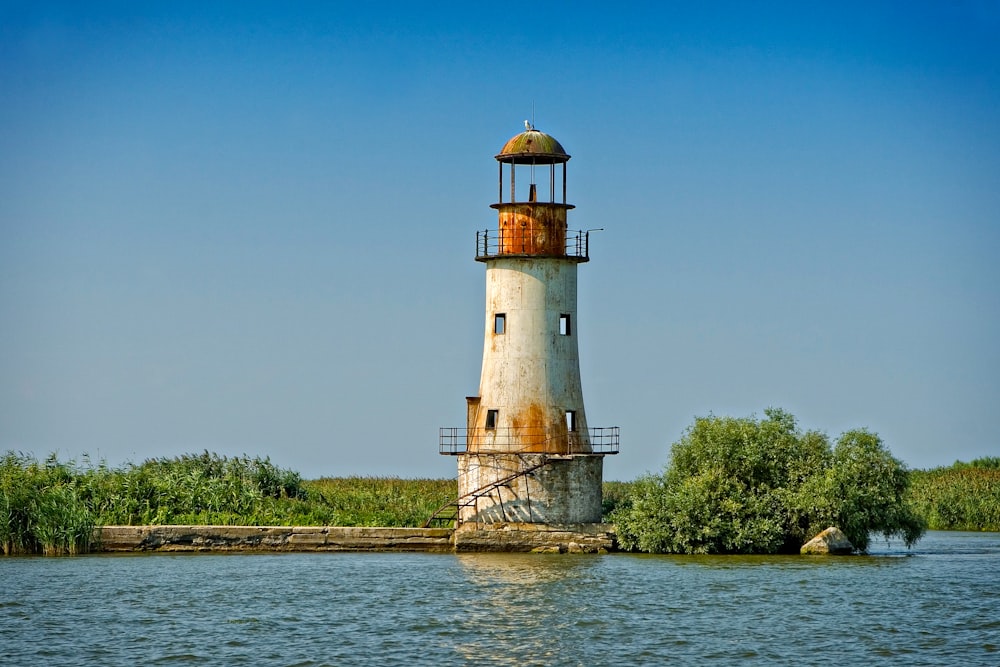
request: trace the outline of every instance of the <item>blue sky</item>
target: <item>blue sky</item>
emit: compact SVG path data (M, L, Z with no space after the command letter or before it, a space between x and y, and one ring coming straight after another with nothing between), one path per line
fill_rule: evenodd
M579 337L588 423L622 428L622 454L606 459L606 479L628 479L663 467L670 447L697 415L752 415L777 405L834 438L846 429L868 426L910 467L928 467L1000 453L995 425L1000 405L1000 4L994 2L902 3L753 3L559 4L175 3L0 3L0 450L106 459L111 464L199 451L266 456L305 475L455 476L455 461L437 454L437 427L465 425L465 398L478 388L484 317L484 266L473 261L475 231L495 225L496 164L492 157L529 117L568 148L570 228L605 228L591 239L591 262L580 267Z

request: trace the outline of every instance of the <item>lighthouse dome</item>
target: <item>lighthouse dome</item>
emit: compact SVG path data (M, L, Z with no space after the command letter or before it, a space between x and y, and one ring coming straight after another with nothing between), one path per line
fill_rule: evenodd
M499 162L521 164L527 163L542 164L565 163L570 157L561 144L553 137L534 128L526 120L526 130L507 141L496 158Z

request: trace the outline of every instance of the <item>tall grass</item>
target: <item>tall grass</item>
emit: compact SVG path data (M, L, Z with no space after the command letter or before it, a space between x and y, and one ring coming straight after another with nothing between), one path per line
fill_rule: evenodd
M139 465L132 465L112 471L102 464L88 471L81 479L89 503L95 510L99 523L106 525L180 524L214 524L231 525L251 523L260 524L280 522L279 517L295 512L308 496L297 473L277 468L267 459L243 457L228 458L206 452L169 459L151 459Z
M7 452L0 459L0 545L4 554L44 553L48 555L87 552L90 547L96 522L94 514L81 497L76 483L79 473L72 463L61 463L53 456L40 463L21 453Z
M344 478L325 478L305 483L310 495L333 510L329 525L404 527L421 526L439 507L457 498L457 481L453 479L403 479L391 477L348 477Z
M275 467L268 459L243 457L227 458L206 452L169 459L153 459L114 470L103 464L60 462L53 455L41 463L23 454L7 452L0 459L0 544L5 554L36 553L55 554L84 552L90 549L96 525L189 524L259 525L290 525L323 522L333 514L320 503L311 502L299 474Z
M924 471L912 471L909 499L915 509L927 519L929 529L941 530L1000 531L1000 458L989 457L968 463L959 462L949 467L942 467Z
M277 468L267 458L223 457L208 452L171 458L154 459L113 469L104 464L60 462L53 456L41 464L27 455L8 452L0 459L0 543L5 554L32 553L81 553L90 549L95 525L258 525L421 526L436 509L457 496L457 481L364 477L326 478L305 483L297 472Z

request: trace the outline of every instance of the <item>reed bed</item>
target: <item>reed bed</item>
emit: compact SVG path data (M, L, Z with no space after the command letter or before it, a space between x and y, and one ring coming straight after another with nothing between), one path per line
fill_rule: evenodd
M7 452L0 459L0 547L5 554L43 553L47 555L80 553L90 549L96 518L81 498L74 481L78 474L72 464L60 462L53 456L40 463L22 454Z
M438 507L456 498L457 481L368 477L327 478L305 482L298 473L274 466L267 458L223 457L208 452L171 458L153 459L112 469L103 462L60 462L53 455L41 463L26 455L7 451L0 459L0 545L4 554L70 554L87 552L92 546L95 525L316 525L409 527L422 525Z
M404 479L393 477L344 477L340 478L325 478L304 483L311 497L333 510L331 519L323 525L358 526L410 527L420 526L441 506L456 499L457 493L457 481L453 479Z
M929 529L941 530L1000 531L1000 457L988 457L968 463L957 463L949 467L942 467L924 471L912 471L909 499L917 511L927 519Z
M299 474L278 468L265 459L244 457L228 458L206 452L169 459L155 459L114 469L102 463L59 462L54 455L41 463L24 454L9 452L0 457L0 545L5 554L74 554L91 549L95 526L162 524L287 525L311 523L333 514L321 505L310 501Z

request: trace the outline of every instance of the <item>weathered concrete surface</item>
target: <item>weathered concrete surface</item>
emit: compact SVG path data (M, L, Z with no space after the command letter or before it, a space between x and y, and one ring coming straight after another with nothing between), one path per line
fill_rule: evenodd
M801 547L800 554L817 555L844 555L853 553L854 547L843 532L838 527L829 527Z
M565 258L497 257L488 262L486 274L485 334L478 409L467 423L470 435L469 453L504 453L519 452L565 454L591 452L581 383L577 328L577 261ZM495 332L496 314L505 314L504 333ZM567 410L575 412L575 431L568 431ZM560 254L565 250L565 231L559 233ZM568 330L561 329L564 316L568 318ZM494 423L490 421L491 410L495 411Z
M453 550L452 530L444 528L300 527L218 526L167 525L163 526L105 526L96 529L98 543L94 550L106 552L139 551L404 551L449 552Z
M606 553L617 548L612 525L595 523L581 524L551 525L532 523L512 523L464 524L454 532L454 547L456 552L527 552L550 553Z
M309 527L214 526L194 525L140 526L107 526L96 528L94 552L202 552L277 551L282 552L343 551L489 552L590 553L604 553L615 549L613 526L606 524L549 525L525 523L497 523L493 524L464 524L458 531L448 528Z
M571 525L597 523L602 518L602 482L603 460L600 456L555 457L544 454L466 454L458 457L459 497L475 499L459 508L463 525L490 523L513 523L518 522L554 525ZM532 468L536 469L493 488L485 495L473 497L477 491L491 486L517 472Z

